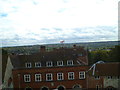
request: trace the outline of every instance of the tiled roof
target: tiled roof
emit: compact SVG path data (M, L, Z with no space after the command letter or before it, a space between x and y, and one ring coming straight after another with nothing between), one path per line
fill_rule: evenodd
M61 48L59 49L55 49L54 51L46 52L41 52L30 55L12 55L11 57L12 63L14 67L15 68L24 67L26 62L31 62L33 66L35 64L33 63L40 61L43 65L44 66L46 61L53 61L53 64L56 64L56 61L60 61L63 60L61 61L71 60L75 61L76 64L76 61L74 60L78 60L78 56L81 61L81 64L88 64L87 57L87 55L86 50L85 50L82 48L75 48L77 49L73 48ZM82 56L79 56L79 54L82 54ZM83 63L84 62L86 63Z
M119 71L120 67L120 62L110 62L112 63L108 63L96 64L95 69L95 76L120 76L120 69ZM92 75L93 69L89 71L89 75Z

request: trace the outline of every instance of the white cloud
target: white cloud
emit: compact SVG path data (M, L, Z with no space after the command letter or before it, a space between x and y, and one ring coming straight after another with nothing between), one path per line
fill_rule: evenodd
M29 40L25 43L31 43L35 40L34 39L39 41L43 43L47 41L44 40L53 40L53 42L56 42L60 40L58 39L70 39L70 41L73 37L75 39L73 41L80 36L83 37L94 36L98 35L99 37L102 33L103 37L105 34L104 32L108 33L108 39L106 36L105 40L115 40L117 39L117 29L111 28L112 27L118 28L117 27L117 15L118 9L117 4L118 6L118 1L116 0L14 0L16 1L8 0L1 0L0 3L1 3L0 8L0 30L2 33L0 39L3 40L8 40L8 42L3 44L5 45L9 45L10 41L14 39L15 39L16 34L19 38L20 36L19 40L28 39L33 39L33 41ZM115 37L112 39L109 38L109 34L110 35ZM75 28L79 28L82 30L76 29L72 29ZM99 26L103 26L99 28L95 28ZM55 28L59 28L62 30L57 29L53 29ZM100 28L106 29L104 31ZM108 28L104 27L105 26L109 26ZM14 43L10 45L14 45L16 43ZM42 28L47 28L46 30ZM107 29L109 30L105 31ZM21 43L25 44L22 42L21 42ZM96 39L99 40L101 39Z

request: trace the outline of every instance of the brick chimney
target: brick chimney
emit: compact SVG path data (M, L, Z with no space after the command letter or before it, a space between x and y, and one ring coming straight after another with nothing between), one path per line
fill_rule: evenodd
M46 51L46 47L42 45L41 47L40 45L40 52L45 52Z
M78 47L74 44L73 47L74 48Z

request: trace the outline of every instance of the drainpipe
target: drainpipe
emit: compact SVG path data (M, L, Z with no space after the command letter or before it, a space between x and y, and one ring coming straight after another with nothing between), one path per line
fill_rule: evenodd
M20 90L20 74L18 74L19 83L18 81L19 85L19 90Z

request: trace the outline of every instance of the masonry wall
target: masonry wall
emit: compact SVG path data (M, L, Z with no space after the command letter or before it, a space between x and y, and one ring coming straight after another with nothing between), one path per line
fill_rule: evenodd
M89 78L87 80L88 84L88 88L97 88L97 84L99 88L103 88L103 76L99 76L101 77L99 79L95 79L95 76L90 76L86 77Z
M120 78L116 77L118 76L113 76L113 78L112 79L108 79L106 76L104 79L104 88L110 87L110 86L114 88L119 88L120 90L120 85L119 87L120 82Z
M85 71L89 68L86 66L73 66L71 67L57 67L41 68L25 69L17 69L15 70L14 68L13 73L13 80L14 88L24 88L28 87L35 88L40 88L44 86L48 87L49 88L56 88L61 85L62 85L66 88L73 88L74 85L79 85L83 88L87 88L87 81L86 77L85 79L79 79L79 72L81 71ZM24 78L23 78L25 74L30 74L31 76L31 82L29 83L24 82ZM64 73L64 80L62 81L58 81L57 78L57 73L58 73L60 72ZM42 81L40 82L35 82L35 74L36 74L39 73L42 75ZM46 73L52 73L53 75L53 81L46 81ZM75 79L73 80L68 80L68 72L74 72L75 76Z

